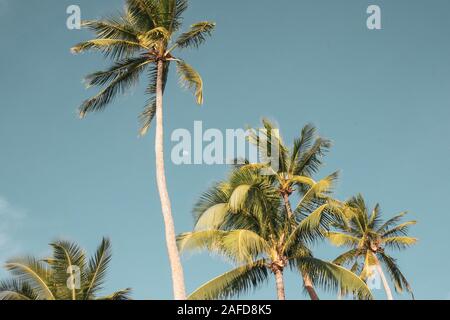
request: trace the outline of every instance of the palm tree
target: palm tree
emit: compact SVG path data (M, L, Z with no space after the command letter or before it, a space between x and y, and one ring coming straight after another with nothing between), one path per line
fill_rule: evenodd
M244 166L233 170L229 179L215 185L203 195L194 210L196 214L196 224L193 232L181 234L178 239L180 251L207 250L220 255L233 262L236 268L217 277L202 286L190 295L189 299L209 299L228 298L240 294L258 286L268 279L270 272L275 276L278 299L285 300L283 273L287 267L295 268L302 274L306 274L314 284L323 286L327 289L338 289L344 291L355 291L363 298L371 298L370 290L358 276L340 266L315 258L307 245L322 233L321 229L335 214L327 200L322 205L316 205L316 200L320 198L324 199L336 175L330 176L312 185L307 196L300 201L299 208L293 213L298 219L294 219L287 214L284 204L279 196L279 191L273 184L275 176L261 175L259 168Z
M111 258L111 245L109 240L104 238L93 257L86 261L86 254L77 244L65 241L57 241L50 244L53 250L53 254L51 258L41 260L31 256L23 257L9 260L4 267L14 274L14 278L0 282L0 300L129 300L130 289L121 290L106 296L97 296L104 283L107 269Z
M351 266L351 270L356 273L360 273L362 279L367 280L373 273L376 270L381 279L388 299L393 301L393 296L381 264L383 264L387 271L395 286L396 291L400 293L405 289L414 297L410 285L400 270L395 259L386 252L387 249L404 249L416 243L417 239L407 235L410 226L416 224L416 221L409 221L398 224L407 211L393 217L385 222L381 218L380 207L378 203L370 213L362 195L358 195L349 200L346 204L354 213L353 217L346 223L333 223L337 230L328 232L327 236L331 243L337 246L349 247L350 249L335 259L333 262L339 265L347 265Z
M88 87L97 86L102 88L98 94L84 102L80 108L80 117L83 118L87 113L102 110L119 94L137 84L142 74L146 71L148 79L147 93L149 97L146 107L140 116L142 123L141 135L145 135L152 121L156 115L155 153L156 157L156 175L164 222L167 247L172 274L173 288L175 299L185 299L184 276L176 245L175 230L169 196L166 183L164 163L163 136L163 95L171 62L176 62L181 81L187 88L193 89L198 104L203 104L203 82L198 72L181 59L174 56L174 50L200 46L214 29L215 24L210 22L201 22L193 24L188 31L174 38L181 26L182 16L188 5L188 0L126 0L125 12L121 16L84 22L83 26L93 31L96 35L95 39L83 42L75 46L72 50L76 53L92 50L100 51L115 62L108 70L96 72L87 76L86 83Z
M322 164L322 158L331 146L331 142L327 139L317 136L317 130L311 123L304 126L299 137L294 140L293 146L290 150L283 141L278 129L273 123L266 119L262 119L262 129L250 131L249 141L254 144L259 152L259 156L263 163L262 165L254 164L249 164L258 167L268 169L270 173L276 177L274 182L277 186L279 195L281 197L287 213L290 217L294 216L289 198L293 195L296 187L301 198L306 195L305 184L310 185L315 182L310 178L313 174L317 173ZM302 276L304 286L312 300L318 300L319 298L315 290L311 280L307 274L303 272ZM276 166L271 162L279 160ZM272 157L275 151L277 159Z

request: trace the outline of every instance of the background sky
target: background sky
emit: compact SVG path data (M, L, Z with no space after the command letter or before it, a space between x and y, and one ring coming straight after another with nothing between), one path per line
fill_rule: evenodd
M205 83L205 106L198 107L189 93L179 89L173 70L166 94L166 140L167 155L173 145L168 139L175 128L193 129L193 121L201 120L205 128L241 128L248 124L257 125L261 117L266 116L278 121L287 142L298 135L303 125L311 121L318 127L321 135L333 140L334 146L319 177L339 169L343 172L335 194L342 200L360 191L373 204L380 202L386 217L407 209L419 223L410 233L421 240L418 245L396 256L418 299L450 299L449 213L450 169L450 40L450 2L446 0L370 0L247 0L193 0L185 17L186 26L200 20L216 20L217 28L212 39L198 51L185 51L181 55L201 72ZM114 251L106 291L132 286L136 299L170 299L172 292L154 171L153 131L145 138L138 138L138 115L146 101L141 86L118 100L106 112L89 116L83 122L77 118L76 107L96 90L85 90L81 82L84 75L108 65L102 56L94 54L72 55L69 48L90 35L86 32L66 29L66 8L73 3L80 6L83 19L92 19L121 10L123 0L0 0L0 261L18 254L48 255L48 242L58 238L73 239L92 253L103 236L111 237ZM224 166L173 166L167 156L167 173L177 232L190 231L193 225L191 210L198 197L213 181L223 178L228 169ZM231 267L218 259L205 254L183 257L188 292ZM382 8L382 31L369 31L366 27L366 7L375 3ZM304 299L299 277L295 274L287 274L287 299ZM276 298L274 279L270 279L266 286L245 298ZM341 251L322 244L315 252L318 257L331 260ZM380 289L376 297L385 297Z

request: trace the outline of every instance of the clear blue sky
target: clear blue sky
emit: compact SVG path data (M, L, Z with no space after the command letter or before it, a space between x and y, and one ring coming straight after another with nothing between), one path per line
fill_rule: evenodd
M201 120L207 128L239 128L249 124L256 125L263 115L278 121L287 140L291 140L308 121L317 124L321 134L333 140L334 146L321 172L322 176L339 169L343 171L336 194L341 200L361 191L371 203L380 202L384 213L389 216L405 209L420 222L411 232L421 240L417 246L397 255L401 267L414 288L417 298L450 298L449 213L447 198L450 191L450 125L450 39L449 0L399 0L393 1L367 0L248 0L193 0L185 18L186 25L204 19L217 21L217 30L212 39L198 51L187 51L182 56L200 71L205 81L205 106L199 109L188 93L179 89L175 75L171 74L166 101L166 136L176 128L192 128L194 120ZM153 132L144 139L137 139L137 116L146 100L140 87L117 101L107 112L79 120L76 115L77 106L96 91L86 91L80 82L84 75L107 65L100 55L88 54L73 57L68 48L90 35L84 31L71 31L66 28L66 7L72 4L80 5L83 18L88 19L114 12L122 7L123 0L0 0L0 200L0 260L19 253L48 254L48 242L58 237L75 240L92 252L104 234L112 239L114 253L107 290L132 286L135 298L171 298L171 285L154 174ZM227 170L224 166L174 166L167 160L168 180L178 232L192 229L191 209L198 196L214 181L222 178ZM202 255L183 258L189 291L230 267L218 259ZM369 31L366 27L366 7L377 3L382 9L383 31ZM304 299L298 276L290 273L287 277L287 297ZM275 298L273 279L250 298ZM340 251L323 244L316 252L322 258L332 258Z

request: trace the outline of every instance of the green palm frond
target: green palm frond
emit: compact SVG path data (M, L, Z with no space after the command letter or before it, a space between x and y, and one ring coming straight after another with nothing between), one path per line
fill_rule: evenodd
M320 180L310 187L303 196L300 200L295 210L296 211L301 210L305 206L309 206L310 202L315 200L319 197L320 198L326 198L331 193L336 182L339 176L339 172L335 172Z
M6 270L10 271L20 282L25 283L25 281L38 296L40 300L55 300L54 292L52 292L54 288L54 283L51 279L51 270L41 261L39 261L33 257L23 257L25 258L20 258L9 260L5 265Z
M405 211L399 214L388 220L382 225L377 229L377 232L381 234L383 233L389 228L397 224L407 213L409 212Z
M332 144L329 140L318 137L315 141L313 145L298 158L295 171L294 172L295 175L304 176L311 176L317 172L323 163L323 158L326 153L330 149ZM311 132L312 128L306 128L305 134L314 135L315 131Z
M226 217L229 213L229 208L228 203L219 203L214 205L205 211L200 217L196 223L195 228L196 231L212 229L218 229L225 221Z
M300 138L295 138L291 152L289 172L292 174L298 173L299 171L298 164L299 160L310 147L315 137L316 132L316 128L311 124L307 124L302 128Z
M338 232L328 232L327 231L326 236L330 243L337 247L346 246L357 246L361 240L349 234Z
M370 290L367 286L364 281L352 272L338 265L318 259L310 257L299 257L296 262L300 272L304 272L308 274L313 281L314 285L322 288L328 291L340 292L342 294L353 292L357 295L359 299L370 300L374 298Z
M270 251L269 245L266 240L256 233L250 230L243 230L233 230L228 232L221 240L221 250L225 253L227 257L232 259L238 263L248 263L255 260L260 256L266 254Z
M139 133L141 137L142 136L146 135L156 114L156 102L155 98L152 97L148 102L146 107L145 107L143 112L139 115L139 119L141 124L141 128Z
M77 244L66 241L57 241L50 244L53 248L53 258L50 263L52 268L54 281L59 284L64 284L58 286L58 295L60 299L63 298L69 300L77 300L77 290L74 285L71 289L65 284L69 276L68 272L74 267L81 271L80 276L83 281L85 277L84 269L85 271L85 253Z
M82 22L82 27L86 28L91 31L95 33L98 39L115 39L129 41L138 43L138 31L134 29L133 25L126 16L121 16L117 18L115 17L99 20L91 20Z
M338 256L338 257L333 260L333 263L339 265L343 266L344 265L354 263L357 265L358 265L357 261L360 254L360 251L357 249L351 249ZM355 268L357 267L354 264Z
M197 71L190 65L183 61L177 61L177 68L180 79L181 84L186 88L194 90L194 94L196 98L196 101L199 105L203 104L203 81L201 77Z
M21 281L16 279L11 279L9 280L5 280L0 282L0 300L38 300L39 294L36 293L30 285L26 282Z
M210 36L215 27L215 23L204 21L205 22L200 22L193 24L187 32L181 34L176 41L176 45L181 48L192 47L198 48L200 45L206 41L206 36Z
M106 105L110 103L114 99L117 94L126 92L130 87L137 84L139 77L141 73L144 69L147 64L151 63L151 61L145 61L143 62L139 59L132 62L125 70L118 75L102 90L95 96L85 101L80 108L80 117L83 118L88 112L99 111L104 109Z
M233 190L233 192L229 200L229 207L232 213L237 213L240 211L245 209L245 205L248 200L248 194L252 186L247 184L242 184Z
M206 230L202 231L189 232L180 234L177 238L177 242L178 248L181 253L189 251L195 251L208 250L217 253L221 253L221 242L224 236L228 235L228 231L216 230Z
M398 249L399 250L407 248L417 243L418 239L416 238L405 236L393 236L389 237L386 237L382 239L382 243L388 248Z
M146 56L135 58L127 58L120 61L114 63L112 67L104 71L99 71L86 76L84 81L87 88L94 86L102 86L106 85L110 83L122 75L126 73L131 69L141 64L146 62L149 58Z
M323 231L322 227L323 223L325 209L328 207L328 204L324 204L315 210L298 224L288 237L285 244L285 251L289 251L294 244L299 241L306 242L315 242L319 238L323 237Z
M131 294L132 290L129 288L127 288L113 293L107 296L101 297L95 300L111 300L120 301L131 300Z
M414 300L414 296L410 285L400 270L395 259L394 259L385 253L380 253L379 256L382 263L384 264L388 271L394 283L396 291L400 293L405 289L406 289L412 296Z
M257 287L267 280L268 276L268 272L265 260L258 260L253 263L244 265L227 272L207 282L192 293L188 298L188 300L206 300L225 299L235 297L248 292L253 288Z
M102 39L95 39L82 42L76 45L71 49L72 53L76 54L91 50L95 50L99 51L111 59L126 58L144 49L150 49L142 44L141 43L127 40L117 39L112 39L104 38Z
M84 299L88 300L99 291L102 287L104 283L108 266L111 260L112 255L110 239L103 238L101 243L97 249L96 253L90 260L88 266L86 274L87 280L83 291Z
M136 25L141 31L148 30L160 25L161 16L161 12L157 0L126 0L126 7L127 15L134 25Z
M418 222L416 221L410 221L403 223L385 231L381 234L382 237L401 236L406 236L408 232L410 226L414 225Z

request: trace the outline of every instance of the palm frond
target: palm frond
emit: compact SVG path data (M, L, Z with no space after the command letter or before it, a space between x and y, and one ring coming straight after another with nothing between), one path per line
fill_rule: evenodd
M80 272L80 281L85 279L85 253L77 244L66 241L57 241L50 244L53 248L53 258L50 263L53 271L53 277L58 286L58 299L77 300L77 289L73 285L71 289L65 284L69 276L68 272L74 268L77 268Z
M344 246L348 246L353 247L358 245L360 241L360 239L349 234L338 232L326 232L326 237L329 241L329 242L335 246L339 247Z
M5 265L5 268L17 277L18 281L25 283L25 281L38 296L40 300L55 300L54 294L52 291L54 282L51 279L51 271L43 262L31 257L26 257L9 260Z
M220 203L215 205L214 205L205 211L200 217L197 222L195 226L195 230L198 231L212 229L218 229L224 222L226 217L229 212L229 208L228 203Z
M406 236L408 232L410 226L414 225L418 222L416 221L409 221L407 222L406 222L396 226L396 227L389 229L385 231L381 234L382 237L401 236Z
M405 236L390 236L392 237L388 237L382 238L382 243L388 248L397 249L399 250L407 248L417 243L418 239L416 238Z
M207 282L192 293L188 298L188 300L206 300L225 299L235 297L248 292L253 288L260 286L263 282L267 280L269 274L267 269L265 260L258 260L256 262L239 267L225 273Z
M299 272L308 274L315 286L320 287L328 291L340 292L342 294L346 294L352 292L356 294L359 299L368 300L374 299L370 290L362 279L350 271L338 265L318 259L310 257L300 257L297 261Z
M291 232L286 241L284 251L289 251L293 245L295 245L298 241L305 242L315 242L319 238L323 237L323 230L322 228L324 216L324 212L328 205L329 204L324 204L315 210L298 224L295 229Z
M203 104L203 81L201 77L197 71L190 65L183 61L177 61L177 68L180 79L181 84L186 88L194 90L194 94L196 98L196 102L200 105Z
M146 61L142 62L141 58L134 61L124 70L111 81L110 81L106 87L93 97L85 101L80 108L80 117L82 118L89 112L98 111L102 110L115 98L118 93L123 93L138 82L140 74L144 69L151 61Z
M91 50L96 50L101 52L107 57L113 59L126 58L144 49L150 49L147 47L143 46L138 42L131 41L127 40L106 38L100 39L95 39L82 42L76 45L71 49L72 53L76 54Z
M380 253L379 256L382 263L384 264L388 271L390 276L393 281L395 286L396 292L401 293L405 288L412 296L414 300L414 296L410 285L405 277L400 270L396 262L397 261L385 253Z
M98 248L94 256L90 259L89 264L87 270L87 279L85 287L83 291L84 299L88 300L98 292L102 287L105 280L107 269L110 262L112 255L110 239L103 238L101 243Z
M107 296L101 297L95 300L111 300L120 301L131 300L131 294L132 290L129 288L118 291L117 291Z
M206 36L210 36L215 27L215 23L205 21L196 23L191 26L189 31L181 34L176 41L176 45L181 48L192 47L198 48L202 43L206 41Z
M39 296L28 283L15 279L11 279L9 280L5 280L0 282L0 300L38 300Z

